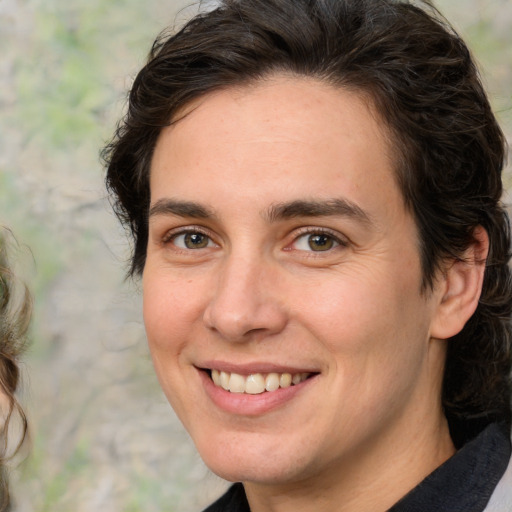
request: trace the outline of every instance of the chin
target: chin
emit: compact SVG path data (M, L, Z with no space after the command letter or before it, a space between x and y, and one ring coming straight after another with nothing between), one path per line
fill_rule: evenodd
M268 465L262 466L256 462L245 461L240 464L228 464L216 461L216 463L210 464L206 463L209 469L218 476L230 482L234 482L253 483L263 485L276 485L290 483L299 479L296 475L292 474L290 464L285 468L279 468L274 465L270 468Z
M271 485L291 483L301 479L301 474L306 472L300 469L307 465L304 454L298 455L296 449L287 454L285 450L279 450L263 443L253 443L249 445L234 441L230 443L221 443L225 446L218 445L214 446L211 438L206 447L196 445L203 460L209 469L218 476L230 482L249 482L264 485ZM283 443L281 438L281 449Z

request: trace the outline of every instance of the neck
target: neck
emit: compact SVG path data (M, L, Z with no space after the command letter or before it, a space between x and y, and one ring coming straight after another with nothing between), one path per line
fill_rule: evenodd
M391 432L355 453L350 454L326 468L322 473L300 481L278 486L265 484L245 483L244 485L250 506L252 512L305 512L310 511L321 512L335 510L342 512L384 512L417 485L428 475L455 453L445 417L441 413L434 421L430 420L430 426L419 423L404 430L399 429L400 434L398 438Z

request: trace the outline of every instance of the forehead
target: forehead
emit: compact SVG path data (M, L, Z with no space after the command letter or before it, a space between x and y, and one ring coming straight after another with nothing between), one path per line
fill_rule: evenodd
M337 190L356 199L360 191L369 187L376 193L382 185L398 194L394 176L391 146L386 128L371 104L363 95L310 78L283 76L275 76L246 86L219 90L196 99L177 114L172 125L162 130L155 149L151 169L151 203L158 201L161 194L185 196L193 194L191 186L197 191L201 188L204 198L218 199L217 190L213 185L222 182L239 196L250 200L261 194L268 200L274 197L277 202L299 196L332 197ZM395 200L402 201L399 193Z

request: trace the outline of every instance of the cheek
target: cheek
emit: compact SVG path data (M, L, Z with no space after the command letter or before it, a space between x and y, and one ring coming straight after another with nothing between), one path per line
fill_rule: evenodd
M354 278L346 276L342 279L328 281L310 288L315 290L315 297L310 295L300 303L301 321L313 335L315 339L320 340L329 354L335 373L343 382L339 386L360 386L364 389L381 390L385 382L392 386L411 378L421 363L427 349L428 333L428 313L425 303L415 286L417 279L410 278L409 284L402 282L397 283L398 277L390 274L387 279L379 278L365 280L363 276ZM390 286L393 281L399 286Z
M186 360L183 355L183 351L192 336L198 318L197 293L192 293L194 286L188 286L186 281L168 278L164 272L156 272L150 267L146 267L143 278L143 315L147 339L156 374L163 390L173 408L180 417L184 417L186 398L188 392L182 369L187 369Z
M159 272L152 272L151 269L146 269L143 278L143 315L146 332L151 351L177 351L187 338L190 330L201 313L201 305L199 301L202 295L198 291L196 283L189 280L166 278L165 273Z
M290 294L296 305L296 310L301 317L301 323L307 325L308 329L314 333L316 338L324 340L331 352L344 351L354 354L380 346L379 339L382 334L390 332L396 325L396 317L400 312L400 307L397 303L397 297L391 294L388 287L379 285L379 279L368 280L366 276L343 275L309 284L307 288L308 294L298 293Z

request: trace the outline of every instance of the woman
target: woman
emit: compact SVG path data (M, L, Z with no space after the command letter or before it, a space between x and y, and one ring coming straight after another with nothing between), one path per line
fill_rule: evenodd
M0 430L0 511L10 510L11 506L7 474L7 463L20 449L27 436L27 419L15 395L20 381L20 372L18 364L18 359L26 346L26 336L30 318L31 308L31 299L26 287L18 282L10 268L7 252L10 233L4 229L0 234L0 403L2 422ZM14 419L18 420L15 427L12 424ZM17 294L18 288L22 290Z
M485 512L510 510L501 490L510 490L510 365L512 284L509 267L510 228L501 200L504 137L494 117L466 45L426 1L358 0L223 0L215 10L196 17L174 36L158 40L132 88L128 113L107 153L107 181L120 219L131 229L134 245L131 273L142 276L145 330L159 382L208 467L234 485L208 512L312 511L375 512L394 511Z

